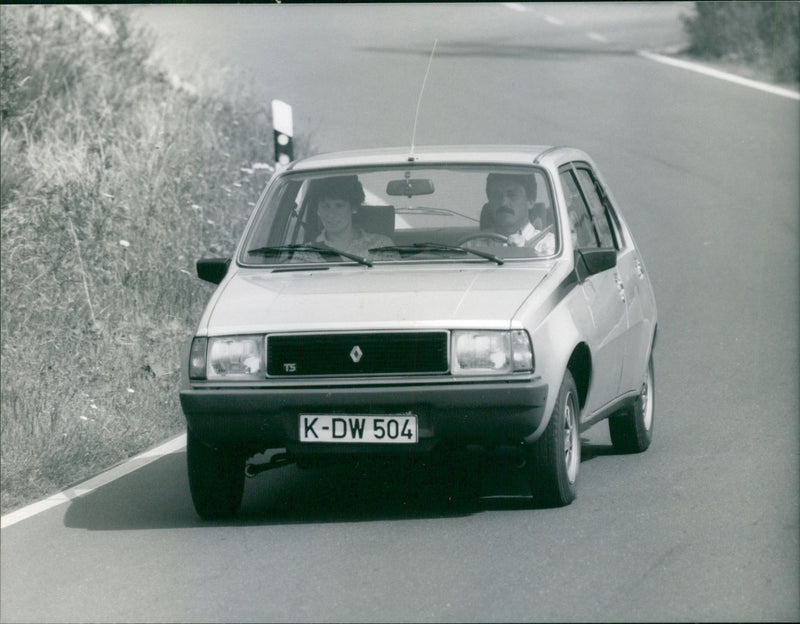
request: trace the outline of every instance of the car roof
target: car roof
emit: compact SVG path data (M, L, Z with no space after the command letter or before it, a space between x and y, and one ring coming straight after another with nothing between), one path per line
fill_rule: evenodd
M557 163L565 160L578 159L588 159L587 155L579 150L563 147L525 145L465 145L463 146L429 146L401 147L347 151L317 155L293 162L288 166L289 170L297 171L360 166L399 165L413 163L418 165L451 163L456 164L499 164L522 165Z

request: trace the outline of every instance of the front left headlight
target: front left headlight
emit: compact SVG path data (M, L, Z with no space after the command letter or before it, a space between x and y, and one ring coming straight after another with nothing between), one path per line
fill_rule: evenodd
M502 331L486 331L471 330L467 331L453 331L452 336L452 374L458 375L502 374L516 372L532 372L534 364L532 346L528 333L524 330Z
M206 338L198 337L193 340L190 356L190 377L194 379L223 380L237 381L242 380L261 379L265 378L264 337L260 335L254 336L227 336Z

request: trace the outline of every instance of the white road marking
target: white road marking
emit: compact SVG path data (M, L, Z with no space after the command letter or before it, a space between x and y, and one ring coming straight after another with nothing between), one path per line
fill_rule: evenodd
M78 14L82 19L92 26L94 30L106 37L109 37L116 34L113 24L109 18L99 19L92 9L80 5L68 4L67 8Z
M500 4L506 8L519 12L524 12L527 10L522 3L516 2L505 2Z
M40 501L29 505L0 517L0 528L4 529L12 525L36 515L61 504L86 495L101 487L153 462L160 458L183 449L186 444L186 433L175 437L156 447L131 458L91 479Z
M545 21L553 25L559 26L563 26L564 25L564 21L557 17L551 15L548 15L544 16Z
M674 66L708 76L728 81L739 85L757 89L762 91L796 100L800 100L800 92L750 79L742 77L695 63L669 57L645 51L637 51L638 55L657 62Z
M607 38L600 34L595 32L590 31L586 32L586 36L590 39L604 44L610 42Z

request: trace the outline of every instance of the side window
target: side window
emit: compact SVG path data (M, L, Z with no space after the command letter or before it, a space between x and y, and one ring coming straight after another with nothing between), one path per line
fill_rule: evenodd
M571 170L564 170L559 174L567 203L567 207L573 244L580 248L593 247L598 247L598 242L593 230L591 213L579 190L576 180Z
M287 231L297 228L297 205L295 201L301 184L294 182L286 182L279 185L269 198L265 199L271 206L267 209L261 209L259 214L258 221L255 223L247 243L247 248L251 249L263 246L283 244Z
M598 193L596 181L588 169L581 168L576 169L583 193L589 205L591 216L602 248L616 248L612 226L608 217L608 212L602 199Z

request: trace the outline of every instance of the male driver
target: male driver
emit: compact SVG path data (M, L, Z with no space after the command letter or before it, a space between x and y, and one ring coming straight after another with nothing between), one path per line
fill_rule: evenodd
M507 236L509 246L522 247L532 247L538 254L549 255L555 252L555 236L551 231L541 236L542 231L537 229L530 221L530 212L534 205L537 192L535 179L532 175L491 173L487 176L486 187L486 194L489 201L488 206L491 227L494 232Z

